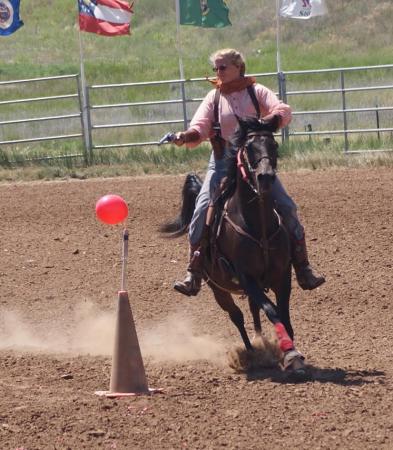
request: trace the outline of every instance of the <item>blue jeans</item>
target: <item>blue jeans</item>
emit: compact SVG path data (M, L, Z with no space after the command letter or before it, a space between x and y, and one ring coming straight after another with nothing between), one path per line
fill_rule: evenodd
M209 161L207 170L202 187L197 197L195 208L189 229L189 241L192 246L198 245L201 239L205 223L208 206L213 193L218 186L225 173L224 159L219 160L215 160L213 152ZM295 203L288 194L277 176L272 186L272 195L278 211L281 215L284 223L290 234L300 241L304 236L304 230L299 220L297 213L297 207Z

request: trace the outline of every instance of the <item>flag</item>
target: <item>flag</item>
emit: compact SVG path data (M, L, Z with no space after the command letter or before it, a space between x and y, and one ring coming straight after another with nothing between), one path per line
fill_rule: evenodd
M107 36L112 36L130 34L130 25L132 10L132 5L129 5L127 2L119 0L78 0L79 14L79 22L80 30Z
M23 24L23 22L19 16L19 12L20 0L0 0L0 35L10 35L20 28Z
M280 10L280 16L288 18L301 19L308 19L312 17L317 16L323 15L327 13L327 9L324 0L282 0L282 4Z
M229 19L229 10L224 0L178 0L180 4L180 25L191 25L208 28L221 28L232 24Z

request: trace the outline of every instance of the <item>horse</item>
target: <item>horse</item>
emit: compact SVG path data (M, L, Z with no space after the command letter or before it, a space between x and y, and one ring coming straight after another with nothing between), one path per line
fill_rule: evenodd
M279 346L283 355L282 367L287 371L294 373L299 379L306 376L304 358L294 345L294 333L290 319L289 303L291 291L291 262L289 236L275 207L271 194L271 186L275 179L277 167L278 147L273 134L277 127L277 123L273 125L257 119L238 119L239 123L232 139L226 182L229 187L215 194L214 221L208 228L209 236L203 264L203 278L211 289L218 304L229 316L233 323L238 329L246 350L250 352L254 350L245 328L243 313L235 303L232 294L247 296L256 336L262 337L260 310L264 311L267 317L274 326ZM183 201L180 213L177 218L162 225L161 231L175 237L185 233L191 220L196 198L201 186L201 180L195 173L189 173L183 187ZM271 301L267 295L269 289L274 293L276 302Z

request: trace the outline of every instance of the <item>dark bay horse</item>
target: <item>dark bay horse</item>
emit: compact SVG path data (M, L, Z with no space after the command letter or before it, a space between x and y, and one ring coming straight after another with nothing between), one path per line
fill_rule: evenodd
M269 320L273 323L278 340L279 346L283 353L283 367L301 376L306 373L302 355L296 350L293 342L294 334L290 321L289 302L291 290L291 266L289 236L275 207L271 194L271 186L274 181L277 167L278 147L273 135L276 127L255 119L239 120L239 125L232 140L232 158L229 162L228 178L233 180L226 199L218 194L215 204L215 220L209 227L209 241L204 260L204 279L212 290L217 303L225 311L238 329L247 350L254 350L245 329L243 313L235 303L231 294L245 294L248 298L249 307L253 318L255 334L261 335L260 308L264 311ZM183 189L183 202L180 214L176 219L163 225L160 230L176 237L186 232L191 219L197 195L201 187L201 180L194 174L188 174ZM270 290L274 293L276 302L271 301L266 294Z

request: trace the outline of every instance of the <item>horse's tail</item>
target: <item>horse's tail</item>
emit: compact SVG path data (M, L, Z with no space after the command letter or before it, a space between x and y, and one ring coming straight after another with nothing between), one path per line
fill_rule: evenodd
M167 233L169 237L174 238L182 235L186 232L191 221L195 206L196 198L200 191L202 186L202 180L198 175L192 172L187 175L185 181L182 192L182 204L180 213L176 218L161 225L159 229L161 233Z

